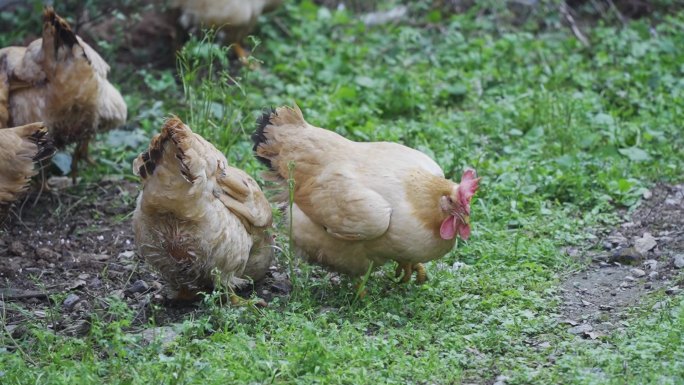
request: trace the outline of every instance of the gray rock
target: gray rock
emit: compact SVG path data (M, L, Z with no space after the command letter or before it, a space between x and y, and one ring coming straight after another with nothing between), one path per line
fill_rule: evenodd
M648 200L652 198L653 194L651 191L652 190L645 190L642 194L642 196L644 200Z
M630 247L628 248L621 248L616 250L611 257L611 262L618 262L624 264L628 264L633 265L639 263L643 259L643 255L634 248Z
M646 274L646 272L644 270L636 268L632 268L631 270L630 268L630 273L636 278L640 278L645 276Z
M160 343L162 347L166 348L170 346L178 337L179 333L175 331L173 327L167 326L157 327L146 329L141 333L139 335L144 343L148 344L152 343L156 341Z
M648 279L652 281L657 279L659 275L660 274L656 271L649 272Z
M684 268L684 254L678 254L673 257L673 262L674 266L678 269Z
M67 296L63 303L63 307L68 311L71 311L74 307L75 304L79 301L80 301L80 296L72 293Z
M11 242L8 248L8 252L13 255L18 256L22 256L26 253L24 245L22 243L18 241L13 241L15 242Z
M681 290L678 286L674 286L665 290L665 293L669 295L675 295L680 293L681 291Z
M593 327L591 325L587 324L582 324L568 329L567 331L571 334L578 335L586 333L593 331Z
M493 385L506 385L509 379L508 377L503 375L498 375L500 376L497 376Z
M645 261L644 261L643 265L649 269L650 270L657 270L658 262L658 261L654 259L650 259Z
M649 233L647 232L640 238L635 239L634 243L634 247L636 251L643 255L644 254L653 249L658 245L654 237Z
M149 285L143 280L136 280L127 290L127 292L132 294L137 293L143 293L149 290Z

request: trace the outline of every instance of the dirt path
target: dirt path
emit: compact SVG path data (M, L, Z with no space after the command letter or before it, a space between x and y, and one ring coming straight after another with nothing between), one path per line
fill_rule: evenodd
M678 294L684 286L679 274L684 264L684 184L674 186L656 185L647 195L640 207L631 215L630 219L600 239L601 251L590 251L581 256L576 250L568 249L569 254L581 258L590 258L592 262L587 269L572 275L565 280L561 287L563 302L561 321L568 323L569 332L592 339L624 327L628 309L644 301L647 295L663 289L668 294ZM655 307L662 306L656 302Z

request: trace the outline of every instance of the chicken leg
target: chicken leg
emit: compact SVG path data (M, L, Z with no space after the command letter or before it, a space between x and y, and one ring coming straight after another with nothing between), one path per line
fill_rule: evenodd
M401 277L401 283L407 283L409 282L414 271L416 272L416 284L422 284L428 280L427 273L422 263L410 264L412 263L399 263L395 272L395 277L397 278Z
M244 64L248 63L247 62L248 56L249 56L247 52L242 46L239 42L234 42L236 43L233 43L232 47L239 60Z
M86 138L76 144L72 158L71 169L70 175L72 179L73 184L75 184L78 176L78 164L83 158L89 165L94 165L95 163L94 159L89 155L89 146L90 138Z

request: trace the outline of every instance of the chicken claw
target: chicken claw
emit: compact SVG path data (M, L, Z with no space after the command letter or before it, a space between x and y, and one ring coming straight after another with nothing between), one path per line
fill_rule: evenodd
M414 271L416 272L416 283L421 284L427 281L427 273L422 263L410 264L412 263L399 263L395 272L395 278L401 278L400 283L407 283L409 282Z

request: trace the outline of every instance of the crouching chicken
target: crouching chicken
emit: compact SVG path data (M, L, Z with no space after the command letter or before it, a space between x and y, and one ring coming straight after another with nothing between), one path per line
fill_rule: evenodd
M40 122L23 126L0 129L0 212L4 210L3 207L15 200L28 188L30 180L38 171L34 165L39 162L52 156L55 151L55 147L47 135L47 128ZM0 220L4 216L0 213Z
M328 130L312 126L305 121L299 108L280 107L263 115L253 136L255 154L259 160L269 167L272 179L284 182L292 175L294 182L294 197L291 213L293 241L298 251L309 261L352 276L361 276L372 266L377 267L391 260L398 262L397 276L407 283L415 271L417 283L425 282L427 276L422 263L442 257L454 248L457 236L466 240L470 235L470 202L478 187L479 179L472 169L465 170L459 184L445 179L442 169L425 154L400 144L384 142L354 142Z
M272 222L271 207L256 182L243 171L229 166L225 156L203 138L195 133L178 118L172 117L166 121L160 133L153 138L148 150L134 159L133 170L143 181L133 218L135 240L139 255L159 271L180 299L193 299L198 291L212 288L219 284L229 289L240 288L251 279L256 281L264 277L273 260L272 238L268 232Z

